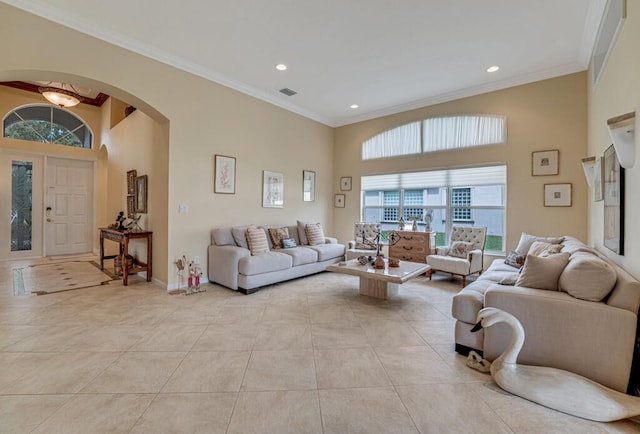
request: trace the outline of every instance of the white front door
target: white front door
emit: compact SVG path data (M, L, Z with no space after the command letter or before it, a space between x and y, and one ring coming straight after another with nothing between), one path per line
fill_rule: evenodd
M46 186L44 210L45 218L45 231L46 235L45 246L45 256L77 254L91 252L93 248L92 241L94 232L93 227L93 199L94 165L92 161L64 159L48 157L46 161Z
M31 154L22 154L9 152L0 152L0 259L10 259L42 256L42 228L43 172L43 157Z

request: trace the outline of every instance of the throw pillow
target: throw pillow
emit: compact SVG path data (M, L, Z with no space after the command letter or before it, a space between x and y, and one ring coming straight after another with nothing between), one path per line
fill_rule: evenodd
M280 228L269 228L268 231L271 242L274 249L279 249L282 245L282 240L289 237L289 232L287 227L282 227Z
M232 235L234 239L237 246L247 249L249 248L247 242L246 236L246 232L247 228L254 225L248 225L244 226L232 227Z
M263 228L256 228L255 226L251 226L246 229L246 238L249 249L252 255L255 255L268 252L269 250L266 234Z
M561 244L552 244L547 242L541 241L535 241L531 246L528 252L529 255L540 256L545 257L554 254L560 253L563 247Z
M296 243L294 238L285 238L281 240L282 246L282 248L286 249L287 248L292 248L296 247Z
M219 229L214 229L213 233L214 243L219 246L231 245L235 246L236 244L234 239L230 228L217 228Z
M522 255L515 251L511 251L507 257L504 262L507 265L520 269L524 265L525 259L525 255Z
M315 223L313 224L307 224L305 227L305 231L309 246L310 245L318 245L325 244L326 242L322 227L320 223Z
M309 245L306 233L306 225L309 224L314 224L314 222L306 222L298 220L297 219L297 223L299 240L300 245Z
M474 250L474 243L470 242L460 241L454 241L451 245L449 249L448 255L453 257L464 258L466 259L471 251Z
M564 291L576 298L591 301L598 302L605 298L611 291L616 283L617 275L612 266L602 259L592 254L586 253L575 253L560 276L559 282L560 290Z
M561 274L567 265L569 258L569 253L562 253L546 257L540 257L531 255L527 255L525 263L517 280L515 286L526 287L550 290L558 290L558 281Z
M536 241L543 241L552 244L561 244L565 237L540 237L528 234L522 232L520 240L515 250L519 253L523 255L527 255L532 244Z

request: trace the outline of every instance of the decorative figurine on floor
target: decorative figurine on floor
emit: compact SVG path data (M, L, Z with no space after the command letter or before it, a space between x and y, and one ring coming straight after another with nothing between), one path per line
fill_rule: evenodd
M177 268L178 284L178 288L182 288L182 273L185 268L187 264L186 257L184 254L182 257L177 259L175 262L175 264Z
M199 292L203 292L207 289L201 289L200 284L200 279L202 275L202 271L200 266L192 261L189 264L189 268L188 287L185 295L191 295Z
M640 397L631 396L608 388L581 376L564 370L548 367L521 365L517 363L517 358L524 343L525 335L523 327L517 318L508 313L496 308L489 307L479 311L477 318L477 323L472 332L504 322L510 327L512 335L510 343L504 351L490 366L491 376L498 386L505 390L528 400L558 411L582 418L600 422L608 422L640 415Z

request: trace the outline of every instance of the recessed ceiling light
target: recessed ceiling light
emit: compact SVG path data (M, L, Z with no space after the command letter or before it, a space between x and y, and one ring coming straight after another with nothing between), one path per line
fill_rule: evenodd
M495 72L499 70L500 68L500 67L495 65L493 66L492 66L488 68L487 67L487 72Z
M350 107L351 109L355 109L359 108L359 105L357 104L351 104Z
M275 68L280 71L285 71L287 68L288 67L284 64L279 64L275 65Z

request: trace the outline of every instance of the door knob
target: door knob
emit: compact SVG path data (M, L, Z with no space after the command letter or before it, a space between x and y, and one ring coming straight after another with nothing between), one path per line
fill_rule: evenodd
M47 218L46 221L49 222L53 222L53 219L49 218Z

